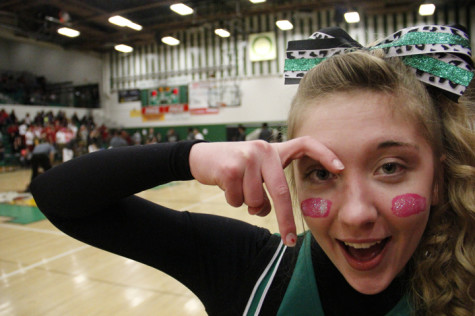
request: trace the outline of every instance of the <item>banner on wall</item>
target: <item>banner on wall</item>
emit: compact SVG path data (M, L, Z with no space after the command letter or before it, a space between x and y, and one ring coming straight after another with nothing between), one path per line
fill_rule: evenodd
M131 110L130 109L129 115L131 118L135 118L139 117L138 118L142 116L142 115L141 111L135 108Z
M239 85L234 82L194 82L189 85L189 110L192 115L205 114L218 114L220 108L231 107L236 107L241 105L241 90Z
M250 61L258 61L275 60L277 55L276 50L276 40L274 32L263 32L265 33L250 34L248 42Z
M169 104L171 105L154 106L142 107L142 115L143 121L160 120L165 120L165 116L168 114L177 115L184 114L188 113L188 104Z
M154 89L146 89L142 90L141 95L142 106L161 105L175 104L182 103L188 103L188 85L182 85L180 86L161 86Z
M142 121L164 120L171 119L172 115L174 120L189 115L188 96L188 88L187 84L182 86L162 86L155 89L150 89L142 90L141 96L142 104Z
M118 98L119 103L131 102L136 101L140 101L141 99L141 93L139 89L132 89L130 90L120 90L118 93Z

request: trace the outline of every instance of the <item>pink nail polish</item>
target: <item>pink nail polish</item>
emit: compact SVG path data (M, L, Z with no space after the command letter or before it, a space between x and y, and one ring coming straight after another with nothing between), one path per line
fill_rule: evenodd
M291 247L295 246L297 239L296 235L292 233L291 233L287 234L287 235L285 239L285 243L287 246L291 246Z

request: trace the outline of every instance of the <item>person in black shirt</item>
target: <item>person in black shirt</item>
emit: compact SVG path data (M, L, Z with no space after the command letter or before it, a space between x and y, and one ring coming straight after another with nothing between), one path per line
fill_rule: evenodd
M36 178L39 174L39 170L41 166L43 173L52 168L52 164L54 161L54 156L56 152L54 146L49 143L45 138L41 138L38 143L34 148L32 152L31 159L30 164L31 162L31 167L32 173L30 183ZM30 185L29 183L25 191L28 192L30 191Z

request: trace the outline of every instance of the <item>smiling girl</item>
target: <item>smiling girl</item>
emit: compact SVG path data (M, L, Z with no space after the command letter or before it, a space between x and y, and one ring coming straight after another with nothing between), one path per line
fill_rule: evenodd
M470 315L474 309L474 266L475 260L474 227L474 178L475 174L474 135L465 111L469 106L467 98L454 102L439 93L433 98L400 59L383 59L381 50L370 53L358 52L333 57L311 70L301 82L289 116L289 139L312 134L335 153L345 165L344 171L338 174L328 173L319 162L307 157L293 162L292 178L305 221L319 245L353 288L362 293L375 294L386 288L402 273L408 275L413 311L429 315Z
M86 243L149 265L167 273L186 285L201 299L209 315L471 315L475 309L475 211L474 207L475 137L468 114L467 98L461 97L459 84L446 94L443 87L426 89L431 77L413 70L403 58L386 58L389 52L386 46L371 50L346 51L314 64L301 81L289 114L288 128L289 142L269 143L261 141L225 143L185 142L121 148L89 154L54 168L33 181L32 191L38 205L52 223L68 234ZM176 211L133 196L138 192L170 181L194 179L204 184L217 185L225 192L227 202L233 206L247 205L250 213L265 217L270 211L272 201L281 234L271 234L268 230L224 217ZM306 233L296 236L292 204L302 215L308 228ZM341 35L339 30L320 34L313 41ZM343 34L344 42L356 46L349 36ZM433 27L416 33L436 34ZM289 186L284 173L286 167L289 174ZM458 34L458 29L449 29L451 34ZM322 52L313 50L313 56Z

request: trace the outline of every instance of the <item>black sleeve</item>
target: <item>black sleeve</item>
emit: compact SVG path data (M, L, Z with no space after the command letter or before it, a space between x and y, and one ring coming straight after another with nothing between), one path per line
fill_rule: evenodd
M172 276L192 290L201 300L210 314L235 308L235 291L242 286L242 281L254 259L263 255L258 253L269 242L270 232L240 221L218 216L175 211L132 195L138 192L171 181L192 179L188 161L189 153L194 142L183 141L175 144L159 144L127 147L105 150L85 155L55 167L35 179L30 188L39 208L54 225L72 237L94 246L138 261L156 268Z

